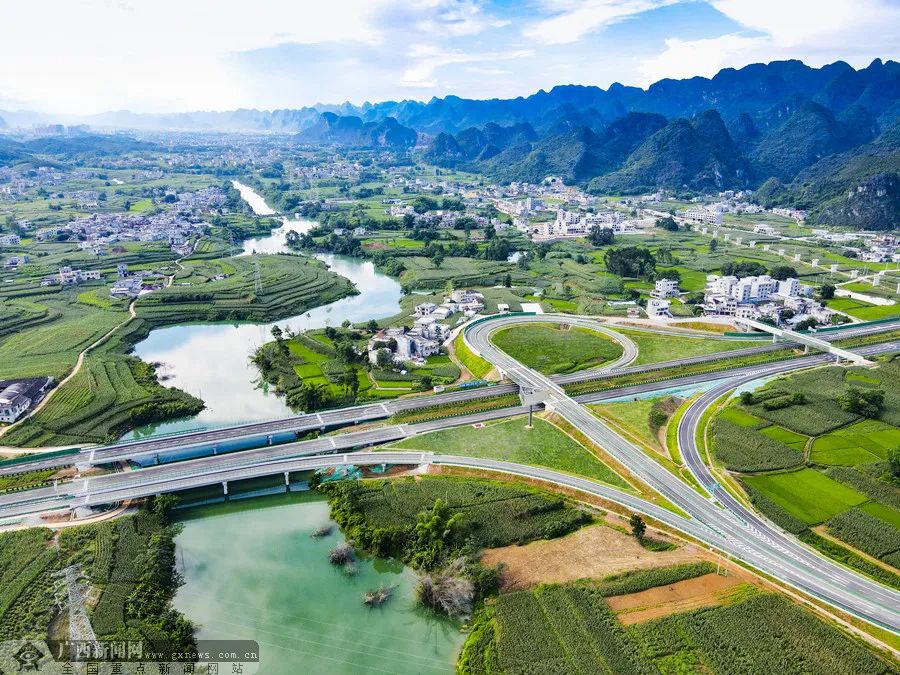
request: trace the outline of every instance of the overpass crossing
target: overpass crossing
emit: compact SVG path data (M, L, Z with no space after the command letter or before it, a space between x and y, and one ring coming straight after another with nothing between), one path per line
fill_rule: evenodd
M797 343L835 355L837 362L844 360L863 366L873 365L873 362L854 352L836 346L827 341L815 336L785 329L778 328L756 320L743 318L739 319L735 318L735 323L741 324L758 331L769 333L773 335L773 343L780 339L784 339L788 341Z

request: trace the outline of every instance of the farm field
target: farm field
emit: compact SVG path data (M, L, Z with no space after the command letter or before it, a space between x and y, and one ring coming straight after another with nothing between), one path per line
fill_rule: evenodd
M135 358L112 353L101 348L101 352L88 354L82 367L74 377L54 393L43 409L8 432L3 438L4 443L24 447L56 446L87 443L104 443L113 441L128 430L154 421L196 414L204 407L200 400L180 390L159 385L154 367Z
M526 365L548 375L573 372L587 368L599 366L620 357L623 350L616 342L602 334L576 326L564 329L560 325L526 324L500 330L493 334L492 340L496 346Z
M856 318L864 321L868 321L891 317L900 315L900 306L896 305L876 305L846 297L837 297L827 301L828 308L838 311L846 313Z
M47 304L51 311L58 315L57 319L28 330L9 334L0 344L0 379L7 379L51 375L59 380L71 370L77 359L78 353L128 318L124 311L111 311L88 307L76 303L68 304L55 301Z
M138 316L156 324L164 324L197 320L246 320L267 321L300 313L312 307L331 302L354 292L350 282L328 270L320 261L305 256L274 254L212 260L187 261L177 274L172 285L142 299L137 305ZM255 273L258 266L260 275L260 291L256 287Z
M810 525L823 522L843 511L864 503L869 500L866 496L812 469L805 468L792 472L743 477L744 481L763 493L789 513Z
M527 417L520 417L505 421L490 422L481 427L466 426L414 436L394 444L394 448L498 459L512 462L542 466L595 479L622 488L629 488L628 484L612 470L595 457L585 448L549 422L535 417L533 429L527 429Z
M181 650L192 646L191 625L172 609L170 603L178 584L172 575L174 564L174 530L159 517L145 510L115 521L66 529L58 534L58 546L53 543L54 532L45 528L34 528L0 534L0 638L7 640L64 638L68 633L54 634L51 629L56 610L53 573L71 564L79 564L98 602L89 605L89 617L98 637L121 635L127 624L138 636L172 640ZM143 583L145 592L139 596L131 595L138 585Z
M603 583L587 582L542 586L534 590L503 594L478 616L458 661L458 672L465 675L487 673L678 673L701 672L717 674L760 673L892 673L892 665L847 635L776 594L723 589L716 605L624 625L609 606L627 605L628 594L609 599ZM650 580L650 587L671 583L661 574Z
M591 517L583 511L569 507L559 497L527 487L490 480L447 477L423 477L419 480L408 478L396 480L369 480L356 484L344 482L326 484L322 488L332 507L332 517L344 527L346 536L364 544L378 532L389 533L377 536L388 546L388 541L399 542L403 550L411 551L415 537L409 536L414 532L418 514L433 507L438 498L448 507L450 514L461 514L459 526L453 528L446 540L446 546L454 550L467 544L479 548L500 546L559 536L572 531L591 521Z
M818 437L813 442L810 454L810 460L818 464L835 465L853 465L881 461L885 460L890 449L900 447L900 429L877 420L863 420Z

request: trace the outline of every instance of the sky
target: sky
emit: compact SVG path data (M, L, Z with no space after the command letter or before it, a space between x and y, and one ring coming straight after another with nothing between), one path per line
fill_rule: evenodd
M471 98L510 98L569 83L607 87L614 82L643 87L664 77L712 76L721 68L792 58L817 67L840 59L861 68L876 58L900 58L900 0L443 0L0 0L0 109L79 114L128 109L137 112L295 108L313 104L411 99L425 100L450 94Z

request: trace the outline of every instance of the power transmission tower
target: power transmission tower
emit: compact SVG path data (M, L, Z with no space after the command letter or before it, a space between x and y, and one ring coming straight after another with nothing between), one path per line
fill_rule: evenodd
M58 588L62 596L59 601L60 607L68 606L69 616L69 638L72 645L90 643L92 653L99 653L99 644L87 614L84 604L83 591L87 586L80 581L81 573L78 565L71 565L52 575L60 579Z

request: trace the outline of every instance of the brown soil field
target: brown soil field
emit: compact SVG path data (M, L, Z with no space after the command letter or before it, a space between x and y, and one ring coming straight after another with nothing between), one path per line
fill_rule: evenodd
M729 576L710 574L664 586L656 587L637 593L606 598L607 603L617 615L622 624L629 625L672 614L684 612L701 607L718 605L726 602L730 590L748 582L748 578L738 573L730 573Z
M504 563L506 567L503 582L504 591L531 587L540 583L565 582L588 578L599 578L629 570L667 566L702 559L701 551L695 546L687 544L671 551L653 552L644 549L633 537L603 525L591 525L559 539L538 541L522 546L515 545L487 550L482 557L482 562L489 565Z

